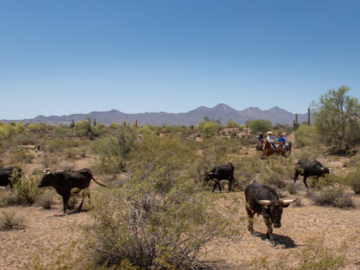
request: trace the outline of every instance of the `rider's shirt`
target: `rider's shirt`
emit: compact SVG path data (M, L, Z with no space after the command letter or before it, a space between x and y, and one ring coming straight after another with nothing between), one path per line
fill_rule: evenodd
M280 137L279 137L277 141L280 142L284 142L285 143L286 142L284 138Z
M274 143L275 140L274 136L270 136L270 134L267 138L267 139L270 143Z

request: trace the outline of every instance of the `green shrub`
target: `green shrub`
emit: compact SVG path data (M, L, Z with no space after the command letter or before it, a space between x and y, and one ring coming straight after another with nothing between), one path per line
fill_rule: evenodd
M199 256L205 251L204 246L216 240L218 246L229 236L238 234L238 215L239 207L219 208L216 197L212 194L203 191L201 187L194 184L193 179L196 172L191 167L196 156L196 152L191 148L191 144L174 136L149 136L130 153L128 170L129 178L123 188L103 189L97 189L93 196L93 209L90 214L93 220L85 229L86 247L91 251L90 258L94 264L104 264L108 267L117 267L126 261L142 269L187 269L200 266L197 262Z
M356 194L360 194L360 176L359 178L360 172L360 166L356 168L357 169L347 174L344 179L344 183L350 187L355 193Z
M97 154L109 157L116 157L121 159L126 160L135 141L138 136L138 134L135 128L128 126L123 127L119 127L116 131L115 136L108 138L101 138L93 142L92 146L92 150Z
M355 206L352 197L352 195L346 192L345 188L342 186L336 186L334 187L329 187L322 190L318 193L311 196L311 198L314 202L316 205L323 206L330 206L340 208L346 208L353 207Z
M268 120L264 120L258 119L260 120L252 120L249 125L249 127L251 131L252 134L255 134L261 132L265 134L265 133L271 129L272 125L270 121Z
M55 127L53 130L53 134L57 137L63 139L67 134L69 130L69 129L66 128L62 126L57 126L59 127Z
M16 216L16 215L15 211L7 210L8 211L3 210L1 211L0 212L0 231L4 231L13 229L22 225L23 223L23 217L19 216Z
M46 168L48 168L58 165L59 161L58 158L58 156L54 154L46 154L42 157L41 164Z
M224 127L227 128L235 128L239 127L238 123L235 121L234 121L230 118L229 118L226 123Z
M78 153L78 151L76 149L72 148L67 148L66 151L66 158L70 159L74 159Z
M16 190L10 191L12 190L5 190L0 192L0 207L13 206L17 205L21 205L22 198L21 200L21 198Z
M43 194L44 190L38 188L38 185L41 179L42 175L33 175L31 176L23 176L20 181L18 181L15 185L16 190L19 196L20 200L18 203L22 205L31 205L35 203L42 194Z
M22 162L31 163L32 161L35 157L33 154L29 153L29 151L24 149L22 146L16 146L10 150L10 159L11 163L15 163Z
M338 269L342 269L345 265L345 255L339 255L324 244L325 238L316 236L307 240L307 245L302 249L298 252L300 253L297 257L301 259L300 267L293 269L296 270L319 270Z
M119 126L116 122L112 122L109 126L110 128L115 129L119 127Z
M45 209L51 209L55 203L53 199L53 195L52 192L46 191L41 195L40 195L38 199L37 198L37 203Z
M217 135L218 133L219 125L211 121L210 122L206 122L203 127L202 126L201 133L202 137L207 138L209 138Z
M39 123L35 124L31 124L27 126L27 127L29 131L29 132L37 134L38 133L44 133L46 130L46 124L42 123Z
M264 168L262 173L261 176L262 181L266 184L270 185L274 185L278 188L282 188L286 187L286 183L285 180L290 179L293 177L293 159L290 157L286 159L280 156L270 156L267 160L268 166Z

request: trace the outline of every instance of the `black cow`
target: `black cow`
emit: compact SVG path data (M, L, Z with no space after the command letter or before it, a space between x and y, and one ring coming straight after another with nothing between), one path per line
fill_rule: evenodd
M20 178L21 176L21 169L16 167L6 167L8 168L4 168L0 169L0 186L5 186L10 185L11 190L13 187L13 183L12 183L10 178L11 178L12 173L14 169L18 171L18 174Z
M252 236L256 236L253 227L253 218L255 214L262 215L264 219L267 229L266 237L270 242L272 246L276 246L272 233L272 223L276 229L281 227L281 218L284 207L288 207L292 203L298 199L290 200L279 200L276 190L268 186L260 184L256 181L252 181L245 189L246 209L248 215L249 223L249 230Z
M92 172L88 169L81 169L83 170L70 171L58 172L52 173L48 170L43 173L45 173L41 181L38 186L39 188L51 186L55 188L56 192L63 197L63 215L66 211L66 208L70 209L68 202L71 195L71 191L73 188L84 189L89 188L90 183L91 179L101 186L105 186L97 182L93 177ZM82 201L78 209L79 212L84 200L84 193L83 195ZM90 198L90 193L88 193L88 197Z
M216 185L217 187L218 184L220 193L221 193L221 188L220 181L223 180L229 180L229 191L231 190L233 179L234 181L234 166L230 163L229 163L225 165L217 165L209 172L202 173L205 175L203 181L207 182L210 180L214 180L215 184L214 184L212 192L214 192Z
M323 177L327 174L329 174L329 168L324 167L321 163L315 160L316 161L303 160L299 160L296 166L295 171L294 183L296 182L299 175L304 176L303 180L306 187L308 188L306 181L307 177L313 176L316 178Z

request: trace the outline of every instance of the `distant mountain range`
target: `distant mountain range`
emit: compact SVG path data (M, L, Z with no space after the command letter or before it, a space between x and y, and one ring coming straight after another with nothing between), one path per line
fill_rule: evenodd
M185 113L177 113L155 112L149 113L149 112L134 114L127 114L114 109L110 111L100 112L95 111L88 114L75 114L59 116L46 116L40 115L32 119L14 120L17 121L21 121L24 123L36 123L43 122L49 124L54 124L58 125L63 124L69 124L72 120L76 121L80 121L84 120L88 117L95 119L98 123L102 123L108 125L114 122L121 124L122 120L132 124L137 120L140 126L149 124L154 125L161 125L165 123L169 125L195 125L201 121L207 116L211 119L220 119L223 126L230 117L239 124L244 124L247 120L252 119L252 120L259 119L269 120L273 123L287 124L291 125L296 115L276 106L268 110L261 110L256 107L250 107L242 111L238 111L225 104L218 104L216 107L210 108L202 106ZM307 113L302 114L298 114L298 122L300 123L307 120ZM11 120L1 120L8 123Z

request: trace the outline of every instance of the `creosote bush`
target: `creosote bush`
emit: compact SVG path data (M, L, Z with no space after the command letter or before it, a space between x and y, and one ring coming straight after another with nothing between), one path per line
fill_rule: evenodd
M129 178L122 188L104 189L98 189L93 194L93 210L90 214L94 222L84 227L87 248L91 253L90 259L93 263L115 268L125 263L144 269L185 269L200 267L206 268L206 263L198 260L199 256L204 251L203 247L217 238L218 244L239 233L239 223L238 218L234 219L234 214L239 211L239 206L227 207L220 209L216 202L218 197L203 191L202 187L195 184L193 180L196 171L193 164L197 154L186 141L180 139L176 136L168 135L163 137L149 136L134 151L130 152L128 170Z

